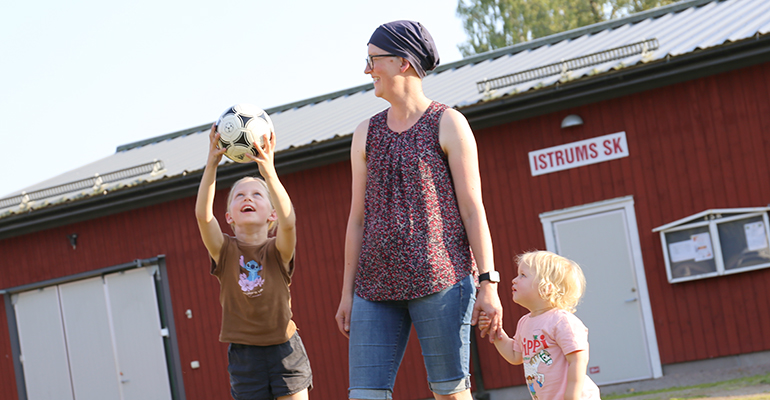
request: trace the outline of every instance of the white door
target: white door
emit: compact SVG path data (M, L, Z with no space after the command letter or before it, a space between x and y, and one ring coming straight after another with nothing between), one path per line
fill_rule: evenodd
M546 234L546 240L549 250L576 261L583 269L587 283L586 293L576 314L589 329L590 354L589 375L598 385L654 378L662 375L644 274L632 200L628 197L623 199L548 213L541 215Z
M23 370L28 400L72 400L73 396L70 378L67 352L62 325L62 321L57 287L50 287L13 295L14 310L16 314Z
M107 304L102 276L60 285L59 287L67 346L69 354L70 369L75 400L84 400L121 399L113 341L108 316Z
M154 280L158 267L150 266L107 275L24 292L13 296L27 396L29 400L165 400L172 399Z
M120 380L125 400L150 400L171 399L170 386L154 282L154 269L142 268L105 276L105 281L115 338Z

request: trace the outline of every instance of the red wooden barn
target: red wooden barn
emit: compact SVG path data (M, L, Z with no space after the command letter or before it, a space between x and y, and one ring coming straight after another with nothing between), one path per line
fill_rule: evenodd
M590 328L591 356L589 375L600 385L661 377L670 364L770 351L770 254L768 212L770 200L770 3L763 0L694 0L512 46L439 67L424 79L426 95L463 111L470 121L478 142L485 203L492 232L507 332L512 333L524 310L509 300L515 255L529 249L549 249L577 260L585 270L589 289L577 313ZM207 125L119 147L113 156L61 175L0 200L0 295L0 399L228 399L226 345L218 342L220 315L217 280L208 274L209 262L194 220L195 195L205 160ZM292 286L294 315L314 367L315 387L310 396L317 399L347 398L347 341L337 330L334 318L341 288L344 235L350 199L349 145L355 124L387 106L365 85L269 110L279 136L278 171L294 202L298 218L297 272ZM473 369L474 390L499 394L524 383L520 367L508 366L489 344L480 339ZM430 398L418 343L412 340L397 380L396 399ZM257 171L253 166L227 163L220 167L215 212L223 216L226 191L237 178Z

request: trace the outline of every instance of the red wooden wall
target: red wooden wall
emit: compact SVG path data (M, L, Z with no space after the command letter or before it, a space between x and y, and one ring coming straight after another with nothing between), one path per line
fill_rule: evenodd
M209 272L208 254L202 244L194 217L194 197L183 199L1 241L0 289L46 280L165 254L187 400L204 400L229 397L229 383L226 370L226 346L218 341L221 313L218 301L218 282ZM320 168L281 177L293 200L298 218L298 246L296 256L297 267L292 286L292 300L295 319L308 351L314 373L315 388L311 396L322 399L347 397L347 339L339 333L334 319L341 291L344 237L350 199L350 174L348 161ZM398 398L426 398L430 395L419 349L412 344L399 375ZM0 309L0 345L3 351L0 361L0 400L17 399L13 366L5 309L3 305ZM215 212L225 232L232 233L224 222L225 201L229 188L219 189L215 203ZM73 250L67 238L70 233L78 233L78 247ZM200 369L190 369L190 361L200 361ZM192 310L192 318L188 319L185 314L186 309Z
M651 229L707 209L760 206L770 203L770 138L770 63L743 69L477 131L485 203L494 241L496 265L504 279L499 289L505 310L505 326L510 335L524 310L510 301L510 281L514 276L513 256L524 250L545 247L539 213L633 194L661 361L665 364L766 350L770 348L770 269L671 285L667 281L659 237ZM226 345L218 342L220 315L217 280L208 274L208 257L200 240L194 218L194 198L192 197L0 241L0 288L17 286L165 254L187 399L227 398ZM334 318L340 295L345 228L350 200L349 162L343 162L281 177L294 202L298 218L297 270L292 287L294 315L313 365L316 386L310 396L317 399L347 398L347 340L338 332ZM527 152L625 130L630 154L625 158L534 177L529 172ZM395 399L431 398L418 345L412 341L397 380ZM497 388L523 384L521 369L507 365L483 339L479 345L486 388ZM4 305L0 312L0 400L17 399ZM585 125L561 130L561 118L574 112L585 120ZM226 189L220 189L215 204L215 215L224 216ZM78 249L72 249L65 235L78 233ZM201 362L199 370L189 368L193 359ZM185 317L185 310L192 310L192 319Z
M708 209L766 206L770 201L770 62L751 67L515 122L475 132L479 143L485 203L494 241L496 268L502 271L503 284L499 287L505 310L504 326L511 334L524 310L510 299L510 281L515 276L513 258L520 251L545 247L539 213L625 196L633 195L645 269L662 363L667 364L766 350L770 347L770 269L675 284L668 284L659 235L651 229ZM626 131L630 157L534 177L529 172L528 152L612 133ZM520 367L505 366L491 345L480 344L486 387L503 387L523 383ZM585 125L566 129L560 129L561 118L569 114L579 114Z

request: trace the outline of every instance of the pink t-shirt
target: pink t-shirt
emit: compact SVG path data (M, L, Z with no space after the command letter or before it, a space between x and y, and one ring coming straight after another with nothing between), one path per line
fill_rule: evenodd
M553 309L533 318L530 313L524 316L519 320L514 338L513 349L522 354L526 382L533 399L538 400L557 400L564 399L567 383L568 364L565 355L578 351L588 351L588 330L579 318L565 310ZM596 385L587 375L584 380L583 392L580 399L591 400L600 399L600 392Z

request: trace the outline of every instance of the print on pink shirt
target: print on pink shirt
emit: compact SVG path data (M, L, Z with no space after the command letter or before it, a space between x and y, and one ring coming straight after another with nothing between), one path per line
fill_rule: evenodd
M524 339L523 347L524 349L523 362L526 382L533 399L538 400L535 384L542 388L545 383L545 376L538 372L538 368L541 363L550 366L553 362L551 355L546 349L548 348L544 335L534 335L532 340Z

